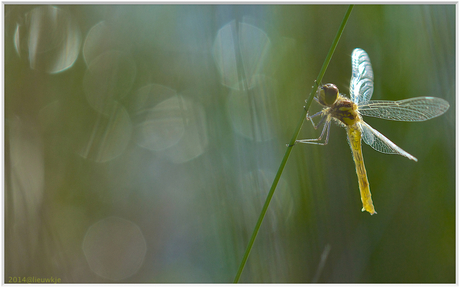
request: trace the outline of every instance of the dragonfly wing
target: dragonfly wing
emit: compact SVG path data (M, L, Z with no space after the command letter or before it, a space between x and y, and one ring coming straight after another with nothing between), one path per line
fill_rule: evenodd
M370 101L369 103L359 106L358 109L361 114L367 116L380 118L388 120L403 121L425 121L441 115L447 111L449 107L449 103L443 99L434 97L417 97L398 101Z
M350 97L352 101L358 104L364 104L368 102L372 96L373 90L373 73L371 63L369 58L366 52L359 48L353 49L352 58L352 76L350 82Z
M379 132L363 121L361 123L362 135L364 142L370 146L377 151L387 154L398 154L402 156L406 157L412 160L417 161L417 159L399 147Z

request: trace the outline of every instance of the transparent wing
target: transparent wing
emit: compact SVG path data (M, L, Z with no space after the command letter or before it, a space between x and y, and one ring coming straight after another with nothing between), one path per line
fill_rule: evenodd
M377 151L387 154L398 154L402 156L406 157L412 160L417 161L417 159L399 147L379 132L363 121L361 121L362 136L365 143L367 144Z
M352 76L350 82L350 99L354 102L358 104L365 104L369 101L372 96L373 90L373 73L369 57L365 51L359 48L353 49L352 58Z
M403 121L425 121L441 115L447 111L449 107L449 103L443 99L432 97L418 97L397 101L371 101L366 104L358 106L358 110L362 115L384 119L388 120Z

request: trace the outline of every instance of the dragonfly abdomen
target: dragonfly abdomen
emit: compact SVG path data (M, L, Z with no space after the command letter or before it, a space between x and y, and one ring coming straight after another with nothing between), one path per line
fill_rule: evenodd
M358 124L355 124L347 127L347 134L349 141L350 146L355 164L359 187L362 201L363 205L363 211L368 211L371 215L376 213L373 204L371 196L369 184L362 154L361 142L362 134Z

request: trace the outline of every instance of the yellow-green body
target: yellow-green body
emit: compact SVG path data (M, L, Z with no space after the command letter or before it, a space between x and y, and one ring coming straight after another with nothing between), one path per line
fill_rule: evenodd
M361 142L362 134L359 128L357 123L353 124L355 125L347 126L347 134L352 152L357 174L362 204L363 202L363 207L362 211L368 211L371 215L376 213L371 196L367 175L362 154Z

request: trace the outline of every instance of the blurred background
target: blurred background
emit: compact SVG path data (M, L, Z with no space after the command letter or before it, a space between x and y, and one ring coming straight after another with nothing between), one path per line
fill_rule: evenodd
M342 5L81 5L46 6L4 5L5 113L5 210L5 283L16 277L55 277L66 283L90 282L155 283L232 282L266 196L315 80L348 6ZM294 146L241 278L241 282L310 283L415 283L455 282L455 92L455 5L357 5L353 11L322 83L335 83L347 95L351 72L350 54L357 46L367 51L373 65L375 84L373 99L397 100L419 96L435 96L447 100L451 105L446 114L427 122L407 123L368 118L364 120L419 160L414 162L400 156L382 154L365 145L363 152L377 216L363 212L355 169L344 129L333 124L328 146L302 145ZM299 138L315 138L320 134L306 121ZM310 111L319 111L320 107L314 103Z

